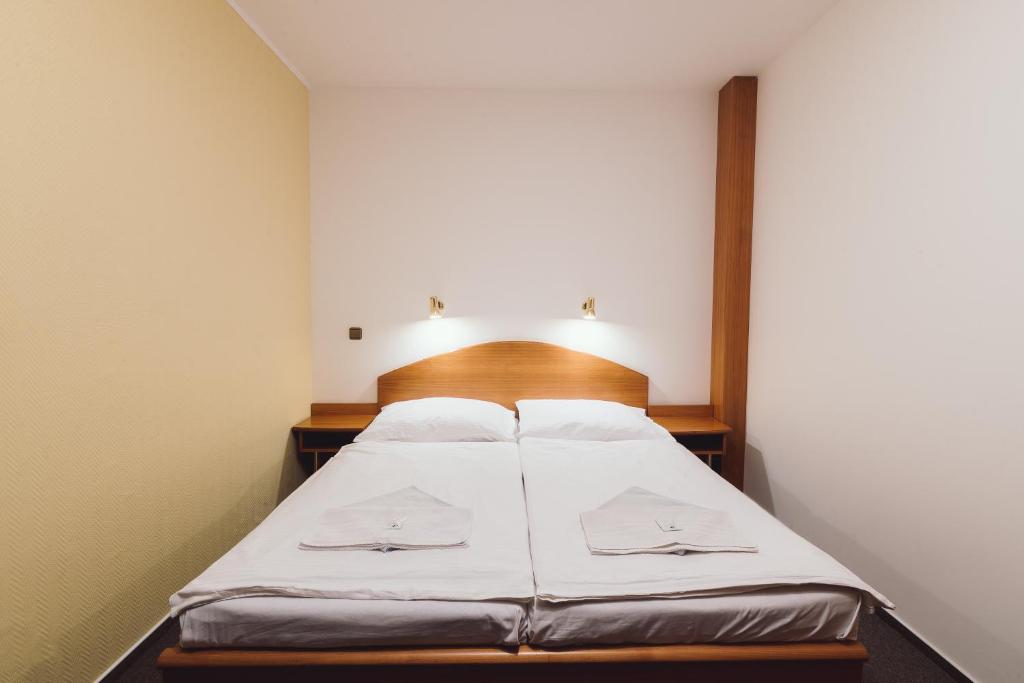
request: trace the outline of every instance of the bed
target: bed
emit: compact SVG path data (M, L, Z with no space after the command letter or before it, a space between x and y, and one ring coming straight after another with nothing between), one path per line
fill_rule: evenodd
M601 442L524 437L520 443L537 598L530 614L530 643L549 647L586 644L652 643L854 641L861 609L888 601L831 557L798 536L668 438ZM726 510L760 545L758 553L693 553L681 558L673 554L595 555L590 552L580 526L579 511L594 509L632 485L708 508Z
M367 482L380 482L377 490L429 476L454 500L482 509L493 509L472 496L487 479L488 466L473 469L468 450L517 448L512 444L464 444L461 462L447 447L401 444L382 449L380 444L355 444L319 471L237 547L181 595L183 646L167 649L158 660L166 680L218 680L241 674L249 680L515 680L528 674L533 681L562 679L611 680L640 675L647 680L859 680L867 652L856 640L857 615L867 594L861 584L825 587L803 580L790 585L749 586L750 592L727 595L688 594L679 588L597 600L545 593L547 586L558 586L558 575L547 572L550 544L533 542L532 566L525 532L528 526L521 488L518 502L524 517L492 521L491 530L505 529L505 539L474 567L496 575L468 593L463 569L443 559L430 577L416 576L415 585L375 573L369 564L339 583L319 581L315 567L295 582L293 572L269 582L265 564L246 591L236 594L216 577L219 570L234 574L256 555L279 546L285 529L309 519L331 482L353 495L367 492ZM382 376L377 384L380 405L438 395L493 401L509 407L522 398L594 398L647 408L647 377L610 361L551 345L532 342L496 342L426 359ZM744 498L677 445L664 442L654 448L670 450L695 469L690 491ZM532 506L544 509L546 495L529 491L543 474L532 466L539 451L566 452L566 444L531 443L525 438L519 447ZM530 572L537 570L537 589L522 590L523 557ZM465 481L454 472L468 466L474 471ZM286 565L294 556L287 553L274 557ZM569 451L589 448L584 443L571 445ZM498 556L504 565L500 571L492 564ZM531 517L531 534L541 529ZM587 480L577 489L599 485Z
M466 644L516 646L525 622L525 605L534 595L517 448L516 443L431 443L365 442L346 447L345 456L332 459L297 490L241 542L171 598L172 614L181 616L182 645L193 647L348 647L370 645ZM302 550L295 539L315 524L322 511L387 493L411 485L419 486L448 502L473 510L473 527L467 548L390 553Z

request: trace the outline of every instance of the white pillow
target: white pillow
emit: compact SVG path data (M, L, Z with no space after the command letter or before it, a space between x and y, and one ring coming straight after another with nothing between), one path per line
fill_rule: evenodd
M536 437L579 440L608 441L654 439L674 439L669 432L646 416L645 410L614 402L595 400L522 400L515 403L519 411L519 437Z
M355 437L355 442L372 441L444 442L469 441L515 441L516 429L515 413L495 403L469 399L438 397L398 402L386 405L365 430Z

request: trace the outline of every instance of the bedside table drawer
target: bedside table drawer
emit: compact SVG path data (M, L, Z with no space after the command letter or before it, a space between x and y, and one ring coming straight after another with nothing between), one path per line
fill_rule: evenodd
M358 433L354 431L308 431L299 433L298 446L299 452L330 451L337 451L343 446L351 443Z
M677 441L691 451L714 451L719 452L723 450L723 435L717 434L688 434L686 435L674 435Z
M666 429L676 441L687 449L718 473L722 472L723 460L726 456L726 435L732 430L729 426L712 417L710 405L696 415L681 410L673 411L667 406L651 406L655 410L668 410L668 414L653 415L651 419Z
M327 404L336 411L317 412L318 404L313 404L313 415L292 427L292 431L296 440L298 455L305 468L308 463L307 471L315 471L341 448L353 442L354 438L371 423L375 415L375 405L359 404Z
M717 473L722 474L722 459L725 454L725 448L724 435L719 434L699 435L688 434L686 435L674 435L676 441L685 447Z

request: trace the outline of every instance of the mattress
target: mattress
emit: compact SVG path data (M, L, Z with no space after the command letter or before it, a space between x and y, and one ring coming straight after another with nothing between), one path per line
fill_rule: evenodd
M665 599L605 600L552 603L536 599L530 610L528 640L532 644L549 647L580 645L724 643L819 641L856 639L862 599L858 591L820 587L796 587L718 596Z
M289 648L332 648L386 646L494 645L512 647L522 641L526 634L526 606L518 603L487 601L470 602L417 600L411 601L273 597L252 597L218 601L187 610L181 617L181 646L189 648L240 647Z
M602 442L525 438L519 443L530 527L530 539L537 599L550 603L590 600L719 596L765 589L799 586L822 586L859 591L869 603L875 600L890 607L888 600L834 559L791 530L713 472L679 444L668 440ZM594 509L633 485L703 507L727 511L738 528L760 548L756 553L689 553L685 555L641 554L614 556L590 554L579 519L580 512Z
M580 645L821 641L856 639L861 598L856 591L808 587L759 591L738 595L692 598L560 603L533 602L528 611L523 604L504 602L407 601L269 597L241 598L221 601L190 609L181 616L181 646L190 648L245 647L318 649L351 647L496 645L510 647L522 642L549 647Z
M278 597L380 600L506 601L527 603L533 596L533 580L520 466L516 443L433 443L363 442L349 445L294 492L255 529L202 574L170 598L173 615L203 605L236 598ZM472 530L466 547L387 552L365 551L314 551L299 549L299 542L327 508L343 506L414 485L445 502L472 510Z

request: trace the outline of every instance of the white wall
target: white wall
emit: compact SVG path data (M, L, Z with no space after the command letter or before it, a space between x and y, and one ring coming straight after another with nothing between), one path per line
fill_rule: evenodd
M984 681L1023 681L1024 646L1018 630L1024 603L1024 493L1024 402L1024 267L1024 170L1024 2L1011 1L844 0L760 75L748 419L748 491L781 519L841 559L897 602L897 615L970 674Z
M448 90L326 89L311 93L311 166L314 401L374 401L377 375L420 358L478 342L500 339L542 340L605 356L650 375L654 402L702 403L708 401L714 198L716 95L703 94ZM439 295L449 306L445 320L426 321L428 296ZM586 296L596 296L599 321L582 321L578 308ZM364 341L348 341L348 326L363 326Z

